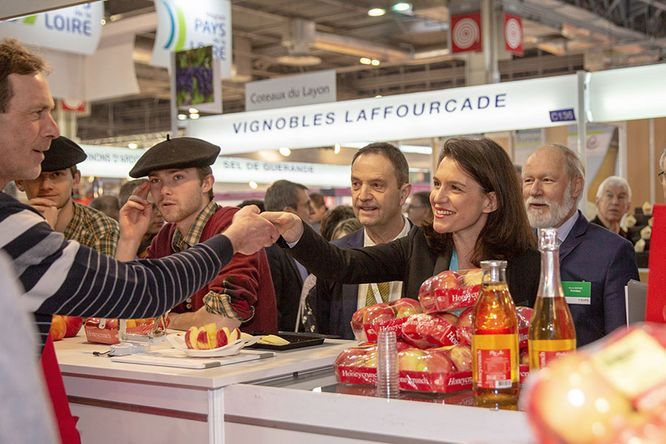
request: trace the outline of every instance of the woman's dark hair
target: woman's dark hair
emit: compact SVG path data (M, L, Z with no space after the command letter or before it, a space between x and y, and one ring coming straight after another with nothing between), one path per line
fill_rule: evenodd
M498 209L488 214L488 218L477 239L472 258L474 264L479 265L481 260L492 259L500 259L505 260L523 253L527 250L535 247L535 239L529 224L523 203L521 187L513 165L505 150L495 142L486 138L475 139L463 138L453 138L446 141L438 159L438 166L445 157L454 160L462 170L476 181L486 193L495 192ZM452 245L452 233L436 233L431 225L424 229L431 248L438 253L450 250Z
M343 220L355 217L352 206L347 205L339 205L329 211L322 220L320 226L320 233L327 241L331 241L333 232L339 223Z

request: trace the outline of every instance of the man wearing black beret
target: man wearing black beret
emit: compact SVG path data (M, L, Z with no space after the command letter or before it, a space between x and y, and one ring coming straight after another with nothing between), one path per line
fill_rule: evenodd
M67 137L61 136L52 141L49 150L44 152L44 159L41 164L41 174L34 180L17 180L16 185L20 190L25 192L29 200L29 204L42 213L54 230L63 233L66 239L75 240L106 255L115 256L119 233L118 223L98 210L73 202L72 191L79 184L81 176L76 165L85 160L87 156L81 147Z
M149 190L164 219L167 223L154 238L147 252L147 258L158 258L182 251L225 230L239 209L235 207L220 207L214 200L213 187L214 181L211 166L216 160L221 148L200 139L181 137L160 142L148 150L137 162L130 172L130 176L136 178L148 176L148 183L138 187L120 212L129 213L133 202L146 199ZM214 322L220 327L239 327L246 332L275 332L277 328L276 300L265 250L250 255L236 254L217 276L183 303L173 308L170 315L170 326L178 330ZM145 228L125 223L121 214L121 235L116 258L122 260L132 260L145 232Z

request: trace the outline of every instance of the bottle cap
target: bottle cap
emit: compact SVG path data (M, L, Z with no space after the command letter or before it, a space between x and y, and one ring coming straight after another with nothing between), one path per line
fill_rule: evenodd
M538 230L538 246L539 250L544 250L551 251L559 249L559 241L557 237L557 229L553 228L542 228Z

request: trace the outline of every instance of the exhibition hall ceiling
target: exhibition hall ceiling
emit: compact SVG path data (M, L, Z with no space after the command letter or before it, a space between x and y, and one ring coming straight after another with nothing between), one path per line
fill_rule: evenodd
M244 90L246 82L334 68L337 74L337 100L346 100L465 86L468 76L469 56L449 53L449 0L412 0L410 12L395 12L390 9L395 0L231 0L235 76L223 81L224 113L245 111ZM582 69L593 71L615 67L663 62L666 52L666 1L611 0L599 1L577 0L505 0L492 3L498 12L502 10L523 17L525 54L521 57L502 54L499 64L500 81L514 80L572 73ZM78 120L78 137L85 142L122 142L135 138L141 145L140 133L148 144L151 135L169 131L169 80L167 70L149 65L155 34L156 13L153 0L108 0L104 3L106 26L111 27L136 23L134 59L140 90L138 95L91 103L90 115ZM368 16L368 10L378 6L386 9L386 14L376 17ZM363 57L379 61L378 65L367 65L360 62Z

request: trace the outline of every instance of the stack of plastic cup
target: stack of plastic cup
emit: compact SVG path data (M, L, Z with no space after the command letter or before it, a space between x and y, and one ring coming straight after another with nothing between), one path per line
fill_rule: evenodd
M398 359L396 343L396 335L394 331L380 331L378 335L377 344L377 367L376 396L386 398L397 398L399 394L399 378Z

